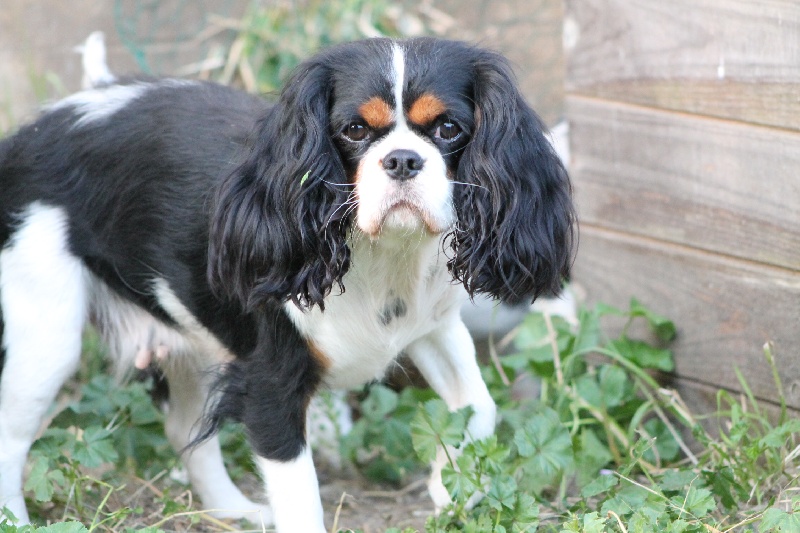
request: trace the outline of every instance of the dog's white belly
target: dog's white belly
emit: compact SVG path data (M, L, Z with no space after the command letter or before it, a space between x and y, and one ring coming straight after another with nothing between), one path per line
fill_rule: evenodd
M169 288L165 280L157 279L154 283L154 292L161 305L177 323L178 327L172 327L162 322L145 310L119 296L100 280L92 276L90 308L91 320L108 348L118 373L123 376L135 368L144 369L152 363L163 365L179 365L196 370L202 370L210 364L221 363L232 360L232 356L211 333L200 325Z

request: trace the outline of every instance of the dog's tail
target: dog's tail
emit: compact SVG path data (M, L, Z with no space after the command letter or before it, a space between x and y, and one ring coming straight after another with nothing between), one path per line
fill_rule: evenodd
M104 33L100 31L95 31L89 35L83 44L75 47L75 51L82 55L82 63L83 69L82 86L85 90L115 83L117 79L107 66L106 59L106 50L104 37Z

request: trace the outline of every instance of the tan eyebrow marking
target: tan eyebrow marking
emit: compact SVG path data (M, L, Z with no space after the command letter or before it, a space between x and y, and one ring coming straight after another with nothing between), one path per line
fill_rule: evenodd
M412 105L408 113L408 117L410 121L418 125L426 125L430 123L446 111L446 105L437 97L430 93L423 93Z
M374 129L378 129L386 127L393 123L394 114L389 104L378 96L374 96L359 107L359 112L362 117L369 126Z

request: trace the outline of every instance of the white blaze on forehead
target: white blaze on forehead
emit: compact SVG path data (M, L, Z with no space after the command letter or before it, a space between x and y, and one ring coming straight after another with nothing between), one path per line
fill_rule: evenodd
M404 52L398 43L393 43L392 63L393 79L392 79L394 91L396 115L397 119L397 125L401 127L405 127L406 123L404 114L402 97L405 80L405 61Z

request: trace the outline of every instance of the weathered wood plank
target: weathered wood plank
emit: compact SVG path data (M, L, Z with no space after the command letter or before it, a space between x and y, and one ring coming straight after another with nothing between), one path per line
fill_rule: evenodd
M585 222L800 271L800 133L760 127L579 97L569 97L567 107L571 124L572 170L580 218Z
M772 376L761 349L766 341L772 341L787 400L795 408L800 407L800 274L780 269L760 266L694 250L588 226L583 226L574 279L586 290L589 302L601 301L625 308L633 295L646 305L676 322L678 337L672 346L676 355L676 376L715 387L741 390L733 368L738 367L757 396L774 402L778 400Z
M652 106L800 130L800 4L795 0L669 0L567 0L565 25L565 40L567 51L567 87L569 92Z

